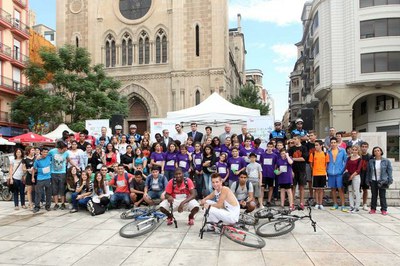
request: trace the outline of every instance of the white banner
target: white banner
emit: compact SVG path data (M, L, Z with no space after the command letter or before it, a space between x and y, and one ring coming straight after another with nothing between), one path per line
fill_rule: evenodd
M101 134L101 129L102 127L106 127L107 129L107 136L111 136L112 134L111 130L109 127L109 120L107 119L101 119L97 120L86 120L85 127L89 132L89 135L91 135L95 137L97 139Z
M273 131L274 127L274 119L272 115L268 115L266 116L254 117L248 118L247 122L247 126L248 132L250 132L254 137L255 138L260 138L262 142L261 147L265 149L266 148L266 144L269 140L269 136L272 131Z
M170 119L160 118L152 118L151 117L150 122L151 141L154 142L155 142L155 135L156 133L160 133L162 136L162 132L165 128L166 129L169 131L169 135L170 137L174 136L176 132L175 128L175 124L180 122L178 122Z

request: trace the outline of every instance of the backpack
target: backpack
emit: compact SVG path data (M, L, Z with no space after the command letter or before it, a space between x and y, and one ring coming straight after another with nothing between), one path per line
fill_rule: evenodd
M100 203L95 203L91 198L88 202L87 205L87 209L91 214L93 216L99 215L105 213L106 209L106 207L108 204L110 200L107 198L103 197Z
M246 182L246 187L248 193L249 191L250 182L248 179ZM236 193L239 187L239 181L240 180L236 181L235 193Z
M128 187L129 185L129 178L128 173L124 172L126 173L124 173L125 179L127 181ZM117 186L117 183L118 175L117 173L114 177L114 185Z
M183 179L186 189L189 190L188 181L187 179L189 178L185 177L184 176L184 181ZM177 178L173 178L173 188L175 188L177 184L176 179Z

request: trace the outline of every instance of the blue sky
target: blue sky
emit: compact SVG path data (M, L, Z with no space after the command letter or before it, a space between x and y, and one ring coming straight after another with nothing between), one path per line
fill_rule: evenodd
M245 35L245 43L247 52L246 59L246 69L261 69L264 75L263 82L264 86L275 100L275 111L276 119L281 119L288 106L287 102L287 98L289 75L293 67L296 60L297 52L294 44L300 40L302 35L302 27L300 19L303 5L306 0L229 0L230 27L237 27L236 17L237 13L241 13L242 19L242 30ZM36 24L44 24L56 30L56 0L29 0L30 8L36 12Z

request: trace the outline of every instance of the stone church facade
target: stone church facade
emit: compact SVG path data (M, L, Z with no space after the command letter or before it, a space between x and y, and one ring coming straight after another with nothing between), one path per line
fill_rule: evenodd
M166 117L167 112L190 107L200 103L215 91L226 98L237 95L239 88L245 81L245 54L244 37L240 25L240 16L238 16L238 27L234 29L228 28L228 0L72 0L57 0L57 46L71 44L87 48L91 55L93 64L104 63L108 74L121 81L122 85L120 92L129 98L129 113L125 121L125 128L132 123L136 123L141 131L149 128L149 119L153 117Z

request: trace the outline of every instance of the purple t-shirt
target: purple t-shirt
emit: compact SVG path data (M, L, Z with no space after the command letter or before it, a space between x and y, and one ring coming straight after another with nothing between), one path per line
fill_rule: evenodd
M219 162L219 160L216 164L217 169L218 173L219 174L221 178L225 178L225 177L227 173L227 171L229 171L227 163L223 162Z
M188 152L188 153L192 154L194 151L195 150L193 146L188 146L186 147Z
M188 172L190 166L189 155L187 154L178 153L177 155L177 159L178 167L183 169L184 172Z
M164 153L162 153L152 152L150 156L150 160L153 159L155 163L162 163L160 162L165 161L165 157Z
M177 158L177 152L172 152L174 153L169 152L165 152L164 154L165 158L165 163L164 170L167 171L174 171L175 169L175 165Z
M234 172L238 171L238 170L246 167L247 165L247 164L243 158L241 157L234 158L232 157L228 159L228 164L230 171L229 180L232 181L238 181L239 176L234 174Z
M275 174L274 171L276 168L276 162L278 158L278 157L275 153L267 154L269 153L264 153L261 158L262 161L261 166L262 164L263 173L263 177L271 178L275 178Z
M228 154L228 158L232 157L231 156L231 150L224 144L221 145L221 151L219 152L223 153L227 153Z
M261 158L264 153L265 153L264 149L260 148L253 148L253 152L257 155L257 160L255 161L261 164L262 164L262 158Z
M285 160L284 160L280 157L279 157L276 164L281 173L282 174L278 175L278 183L279 185L284 184L292 184L293 182L292 170L292 166L288 163L287 159Z
M215 146L217 147L213 147L214 152L217 159L218 161L221 153L221 147L219 146Z
M193 153L192 156L193 163L195 170L200 171L202 170L202 160L203 156L202 152L198 152L200 153Z

